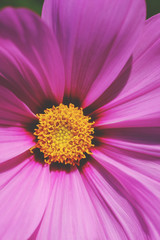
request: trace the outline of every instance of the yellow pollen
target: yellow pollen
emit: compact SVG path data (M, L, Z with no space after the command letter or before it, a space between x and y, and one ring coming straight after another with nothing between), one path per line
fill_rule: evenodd
M93 146L92 142L94 130L93 126L94 122L90 122L91 117L84 116L82 108L75 107L73 104L69 104L69 106L61 104L57 107L53 106L53 107L45 110L43 114L36 114L39 120L39 124L37 125L37 129L35 129L34 134L37 138L37 142L35 146L30 149L31 153L33 153L33 149L38 148L43 152L44 156L44 161L49 164L56 162L74 165L79 165L81 159L86 158L85 153L92 154L90 150Z

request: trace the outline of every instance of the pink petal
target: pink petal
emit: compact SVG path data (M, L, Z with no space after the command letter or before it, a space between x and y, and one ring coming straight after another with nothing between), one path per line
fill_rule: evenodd
M14 239L19 240L24 239L28 239L40 222L44 213L49 197L50 189L50 175L48 167L44 167L33 161L31 161L22 169L5 185L1 191L0 200L0 215L3 216L0 220L0 238L5 240L10 239ZM10 172L7 173L10 174Z
M99 141L101 142L101 146L103 146L103 151L106 155L111 157L115 159L122 164L123 164L136 171L146 175L147 176L157 181L160 181L160 176L158 173L160 167L159 162L160 164L160 145L154 145L140 144L132 142L128 142L120 140L107 138L100 138Z
M1 84L9 89L24 102L36 113L37 108L41 107L44 100L49 100L54 101L55 97L56 97L58 101L62 101L64 88L64 76L63 65L58 46L55 38L46 26L37 15L30 11L25 9L18 9L6 8L0 12L0 27L1 31L0 40L0 80Z
M52 240L50 239L58 240L63 239L68 240L91 239L105 239L102 227L92 203L92 201L89 196L86 189L79 171L75 169L71 172L66 172L61 171L53 172L52 176L53 178L53 183L51 197L49 202L39 230L37 237L37 239L45 239Z
M93 201L95 208L99 214L105 233L106 239L112 240L115 239L126 239L133 240L137 239L146 240L146 235L143 230L140 221L137 217L135 210L131 202L125 197L124 190L120 184L117 179L116 179L110 174L108 172L98 168L98 166L94 165L88 164L88 169L84 168L83 172L85 177L84 179L87 185L87 188Z
M156 239L156 237L160 232L159 224L160 220L160 212L159 208L160 196L160 179L159 177L160 165L152 161L148 164L147 160L143 160L135 154L135 156L131 155L131 158L124 150L120 150L115 148L111 150L113 151L108 150L108 146L104 146L94 151L93 156L103 167L105 169L116 178L124 189L126 198L127 198L137 212L138 214L139 220L141 220L141 225L144 229L143 230L147 236L151 239Z
M25 129L29 123L30 123L37 119L36 117L26 105L11 92L7 89L1 86L0 89L0 162L3 162L13 158L14 157L24 152L30 148L35 144L34 141L35 137Z
M0 189L4 188L4 186L8 184L17 174L25 168L29 162L30 160L31 155L28 151L19 155L14 158L11 159L11 161L7 161L3 163L0 163Z
M133 60L132 65L128 65L124 70L117 80L117 81L121 82L124 78L129 68L132 67L130 75L126 84L123 89L115 99L101 108L96 111L95 113L99 120L97 123L99 125L108 125L108 127L138 127L136 126L153 127L151 126L160 127L160 112L159 105L156 103L160 102L160 70L159 66L160 58L159 51L160 53L160 31L159 27L160 23L160 14L159 14L146 21L146 23L143 34L133 54ZM104 102L105 95L98 101Z
M6 161L15 157L30 149L31 147L35 145L34 139L35 139L33 135L29 133L24 129L19 127L7 127L3 128L0 128L0 163Z
M97 110L97 114L95 115L99 118L98 119L95 126L100 126L104 125L108 128L117 128L138 127L160 127L160 108L158 103L160 102L160 84L159 82L159 87L154 87L154 82L153 84L148 91L144 94L137 96L137 97L124 102L116 105L118 106L114 106L109 109L102 110L102 109Z
M27 125L29 123L37 119L37 118L25 104L12 93L12 92L5 88L1 86L0 87L0 125L12 127L23 127Z
M125 0L121 1L117 0L108 1L104 0L95 1L85 0L45 0L42 13L42 17L53 31L57 38L63 58L65 69L67 88L66 90L68 95L77 96L83 100L84 98L83 107L87 106L103 93L106 88L113 82L121 70L131 54L136 43L143 26L145 15L145 2L140 0Z

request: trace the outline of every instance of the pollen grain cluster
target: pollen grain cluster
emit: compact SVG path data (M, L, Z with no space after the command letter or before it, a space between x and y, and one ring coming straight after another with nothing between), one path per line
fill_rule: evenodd
M69 104L69 106L62 104L58 105L60 106L50 108L45 110L43 114L36 114L39 120L39 124L37 126L37 130L36 128L34 134L37 138L37 142L35 146L30 149L32 153L34 148L39 148L42 153L43 151L44 157L44 161L49 164L56 162L74 165L79 165L82 158L86 158L85 153L91 154L90 150L93 145L92 142L94 130L93 126L94 122L90 122L90 117L84 115L82 108L75 107L73 104Z

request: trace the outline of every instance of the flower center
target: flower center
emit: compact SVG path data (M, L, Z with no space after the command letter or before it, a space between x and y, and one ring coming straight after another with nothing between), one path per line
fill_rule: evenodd
M79 165L82 158L86 158L85 153L91 154L90 149L93 145L92 142L94 130L92 126L95 122L89 122L91 118L87 116L84 116L82 108L79 109L72 104L69 104L69 106L61 104L57 107L53 106L53 107L45 110L43 114L36 114L39 120L39 124L37 125L38 129L35 129L34 134L37 138L37 144L29 150L33 153L33 149L38 148L43 152L44 156L44 161L49 164L56 162L74 165Z

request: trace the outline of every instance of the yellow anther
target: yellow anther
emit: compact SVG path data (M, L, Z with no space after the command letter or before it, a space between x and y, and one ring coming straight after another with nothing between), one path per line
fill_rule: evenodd
M44 111L44 114L36 114L39 120L39 124L37 125L37 129L35 129L34 134L37 138L37 142L35 146L30 149L31 153L33 153L33 149L38 148L44 153L45 162L49 164L56 162L74 165L79 165L82 158L86 158L85 153L91 154L90 148L94 146L92 142L94 130L93 126L94 122L89 122L91 117L84 116L82 108L75 107L73 104L69 104L69 106L61 104L57 107L53 106L53 107Z

